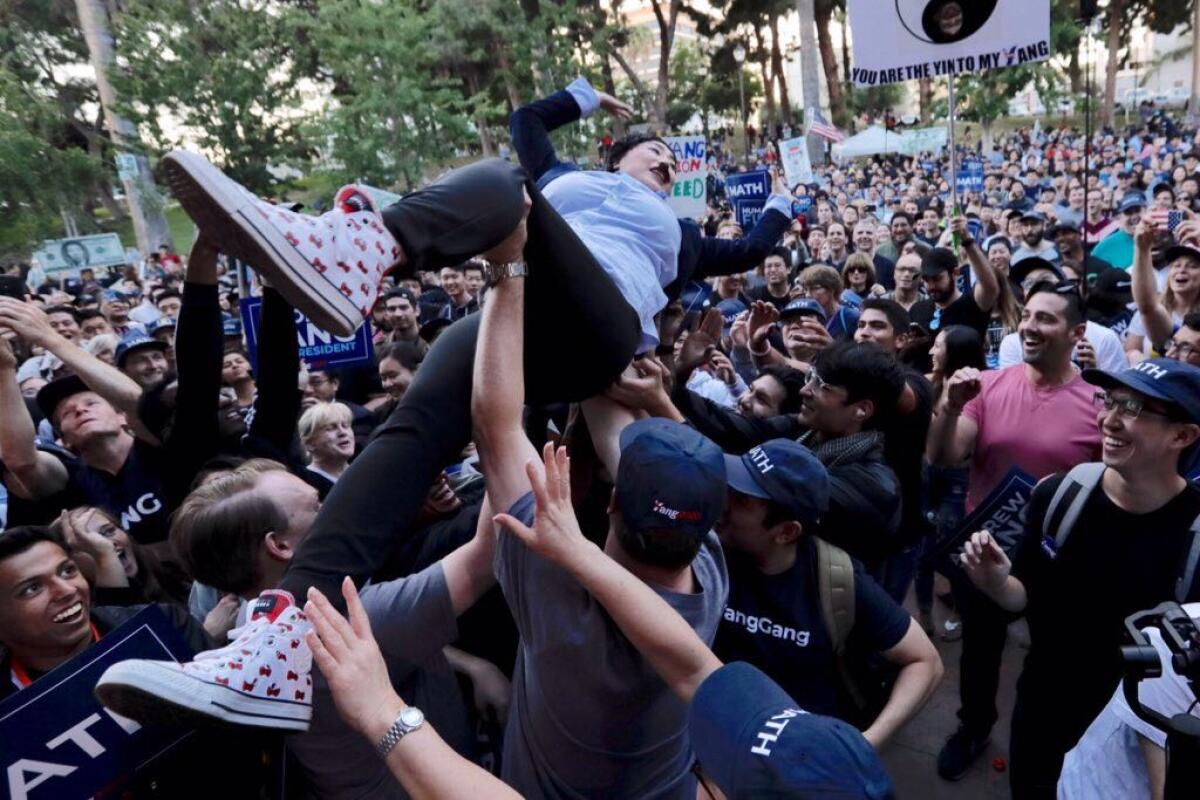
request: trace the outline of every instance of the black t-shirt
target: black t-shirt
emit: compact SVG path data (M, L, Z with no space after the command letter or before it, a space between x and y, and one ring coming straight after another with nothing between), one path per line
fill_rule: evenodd
M726 550L730 581L730 593L713 649L723 661L746 661L756 666L777 682L800 707L814 713L846 717L852 714L839 679L832 641L823 621L817 580L815 542L806 536L798 545L796 562L788 571L775 575L763 575L747 557ZM907 632L911 619L871 578L855 566L855 624L846 646L853 651L878 653L894 647Z
M68 471L67 492L79 502L101 507L117 517L121 526L138 543L147 544L166 540L169 528L169 516L173 509L169 507L163 479L168 468L164 449L136 439L123 466L115 475L90 467L80 462L66 464Z
M910 319L935 336L941 330L952 325L965 325L975 329L984 336L990 320L990 314L980 309L974 298L973 291L967 291L938 314L938 307L932 299L921 300L914 304L910 311ZM936 315L937 323L933 322Z
M1092 492L1065 543L1051 556L1053 541L1043 542L1042 525L1048 503L1062 480L1062 475L1045 480L1033 491L1024 535L1016 553L1013 574L1023 582L1028 594L1027 614L1032 644L1017 688L1022 704L1041 715L1040 708L1052 709L1038 725L1052 726L1068 750L1111 698L1123 675L1120 648L1124 641L1124 620L1128 615L1174 599L1176 581L1181 573L1189 540L1189 528L1200 512L1200 490L1191 484L1154 513L1134 514L1119 508L1099 486ZM1200 595L1193 586L1188 600L1200 600Z
M786 291L782 297L776 297L772 295L767 284L753 288L746 292L747 297L753 302L759 300L773 304L781 312L791 301L790 293Z

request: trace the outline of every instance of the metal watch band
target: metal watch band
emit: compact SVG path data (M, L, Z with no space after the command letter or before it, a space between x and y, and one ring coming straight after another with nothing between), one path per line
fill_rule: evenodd
M392 725L377 744L377 750L381 757L385 759L390 752L402 738L420 728L424 722L424 714L414 707L410 706L402 710ZM409 722L404 721L407 715L413 720Z
M528 272L527 264L523 259L502 264L493 264L489 263L489 278L492 283L509 278L522 276L526 276Z

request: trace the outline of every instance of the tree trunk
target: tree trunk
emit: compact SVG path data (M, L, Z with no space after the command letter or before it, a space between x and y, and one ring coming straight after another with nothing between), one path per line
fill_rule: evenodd
M755 47L752 53L760 68L764 93L764 114L758 126L765 138L769 138L773 135L777 121L776 109L772 87L773 77L772 73L769 69L769 52L757 27L754 31Z
M932 111L932 78L922 78L918 80L919 103L919 114L922 125L929 125Z
M493 41L492 48L497 60L497 65L500 70L510 105L510 110L514 111L524 104L518 87L513 78L512 70L507 51L507 43L498 38Z
M815 33L814 0L796 0L796 9L799 20L801 51L802 92L806 125L810 122L808 115L811 109L817 108L820 104L820 71ZM821 163L821 146L819 138L809 134L807 138L807 146L811 163L815 165Z
M1117 76L1119 61L1119 53L1123 29L1122 22L1125 4L1125 0L1110 0L1108 11L1108 33L1107 44L1108 52L1106 70L1104 104L1100 115L1101 125L1112 125L1115 105Z
M490 158L496 156L496 146L492 135L489 129L486 115L477 104L472 115L480 142L483 157ZM479 76L475 68L471 65L462 65L466 68L462 70L468 95L473 99L479 94L480 88Z
M1080 50L1084 45L1084 39L1082 36L1075 47L1071 49L1067 66L1067 73L1069 81L1070 92L1074 97L1083 92L1083 78L1080 57Z
M602 83L604 92L615 97L616 93L612 67L608 57L605 56L601 58L601 65ZM618 117L608 117L612 126L614 140L620 140L626 136L626 131L625 122Z
M850 51L848 39L849 20L848 19L848 10L844 10L840 16L841 28L841 43L843 74L843 80L847 87L852 84Z
M657 81L653 111L655 123L659 131L665 133L667 129L667 110L670 86L670 57L672 52L678 14L683 0L651 0L659 31L659 59Z
M76 0L76 7L82 31L86 42L107 127L118 152L135 152L139 174L123 182L139 250L146 258L162 244L173 245L163 211L163 201L156 188L148 159L143 153L139 153L136 127L117 113L117 95L108 78L108 70L114 59L113 39L108 27L107 9L101 0Z
M1189 122L1200 116L1200 2L1193 1L1192 34L1193 38L1192 53L1192 67L1190 96L1187 110Z
M789 125L795 122L789 95L785 69L780 46L779 21L779 14L774 12L770 18L770 27L772 39L772 50L771 54L772 72L778 84L779 92L780 111L784 124Z
M827 7L817 9L815 17L818 47L822 62L829 97L830 111L834 124L840 127L846 126L846 107L829 28L831 13Z
M985 120L981 122L981 151L985 154L990 154L993 149L993 129L994 121L990 120Z

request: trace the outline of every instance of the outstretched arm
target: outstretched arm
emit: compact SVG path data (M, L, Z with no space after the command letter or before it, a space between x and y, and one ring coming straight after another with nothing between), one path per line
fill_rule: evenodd
M525 276L516 276L498 281L489 291L482 316L474 365L472 401L472 416L474 435L486 481L487 493L493 508L507 510L530 490L523 466L536 452L524 432L522 422L524 403L524 326ZM520 257L526 239L525 218L513 233L487 256L492 262L510 262ZM530 205L526 198L526 213Z
M662 678L679 697L689 702L703 681L723 665L683 618L642 581L630 573L582 535L571 504L570 465L565 448L554 449L553 444L546 444L541 464L535 457L525 464L526 475L535 496L537 507L533 529L508 514L497 515L495 521L524 542L527 547L571 573L604 607L628 639L647 659Z
M8 473L5 482L8 489L21 497L29 499L49 496L65 487L68 477L63 463L50 454L39 451L36 446L36 430L16 379L17 360L7 338L0 337L0 454Z
M972 292L976 305L983 311L990 312L999 299L1000 289L999 278L991 266L979 243L973 239L969 239L965 217L956 217L952 220L950 231L957 232L964 243L964 253L973 269L976 279Z
M318 590L310 588L305 610L313 624L313 630L306 635L315 662L327 680L339 713L347 723L374 744L382 739L406 705L393 688L382 654L371 632L370 623L352 581L347 577L342 586L350 620L341 616ZM455 752L438 734L431 723L427 722L402 738L387 755L387 767L415 800L473 800L480 797L497 798L520 798L518 794L497 778Z
M586 79L579 78L565 89L516 110L510 117L511 139L521 165L538 184L552 170L563 165L556 153L549 134L558 128L594 113L600 107L620 119L627 120L632 117L632 109L609 95L594 90Z
M1131 268L1132 294L1138 310L1141 315L1146 335L1152 345L1157 347L1170 338L1174 330L1173 320L1170 314L1160 301L1157 289L1157 284L1152 262L1151 249L1155 236L1154 225L1144 218L1139 224L1134 235L1135 243L1133 264Z

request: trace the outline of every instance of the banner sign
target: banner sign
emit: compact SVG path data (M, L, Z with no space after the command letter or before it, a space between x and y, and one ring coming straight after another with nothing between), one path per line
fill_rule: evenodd
M137 158L134 154L126 153L118 153L115 157L115 161L117 168L118 176L121 181L128 181L136 179L139 173Z
M4 800L49 800L121 795L117 790L140 770L191 734L187 729L147 727L104 708L92 694L101 675L111 664L130 659L188 661L193 654L173 625L156 606L148 606L79 655L0 703L0 740L6 777L0 797Z
M374 359L370 323L366 319L351 337L338 337L319 327L298 310L293 310L301 359L310 370L315 370L355 365L373 365ZM260 334L262 297L242 298L239 304L245 338L252 365L257 369L258 341Z
M962 523L957 530L944 539L939 539L935 551L938 571L946 569L962 570L955 557L973 533L983 530L990 532L1009 555L1013 555L1023 534L1028 504L1037 481L1018 467L1013 466L993 490Z
M933 128L916 129L904 131L901 135L901 141L900 152L910 155L914 155L924 152L936 152L945 147L948 141L948 130L944 127L931 127Z
M878 0L848 0L854 55L852 82L860 86L871 86L1015 66L1048 59L1050 55L1050 0L895 0L889 3Z
M970 161L961 163L956 176L956 188L959 193L970 192L979 192L983 190L985 173L983 163L979 161Z
M793 189L799 184L809 184L813 182L813 173L807 146L807 141L803 136L783 141L779 143L780 158L784 169L786 183L789 189Z
M801 195L795 197L793 201L793 215L800 214L808 215L812 208L813 204L813 197L810 195Z
M745 231L756 225L761 216L765 203L770 194L771 180L768 171L755 171L751 172L728 175L725 180L727 197L733 206L737 221Z
M127 263L127 257L125 249L116 233L103 234L44 241L42 247L32 254L47 275L69 272L75 273L84 268L96 268L123 265Z
M679 136L665 138L676 159L676 176L671 195L668 199L668 204L679 218L695 219L704 216L707 211L707 185L708 169L706 140L704 136Z

